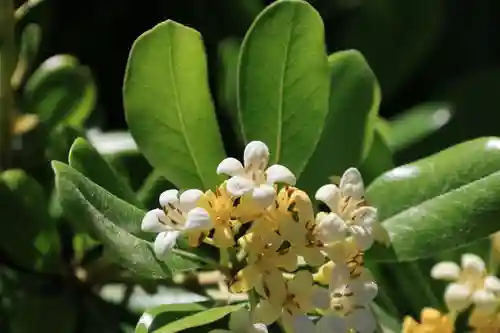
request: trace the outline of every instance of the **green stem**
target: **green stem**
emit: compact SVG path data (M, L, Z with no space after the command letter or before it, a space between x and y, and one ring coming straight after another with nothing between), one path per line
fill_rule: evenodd
M15 66L17 55L14 38L14 9L13 0L0 0L0 169L5 169L9 167L11 158L11 152L12 132L14 121L14 98L10 83Z
M201 262L206 264L211 267L209 268L217 269L221 269L221 267L219 263L213 259L201 257L193 253L186 251L174 248L175 249L172 249L173 253L181 257L195 261Z

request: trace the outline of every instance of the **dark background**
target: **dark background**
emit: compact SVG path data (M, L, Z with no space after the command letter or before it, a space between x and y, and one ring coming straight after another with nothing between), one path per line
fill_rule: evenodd
M310 0L324 18L328 52L356 47L364 54L378 78L382 88L383 98L380 114L389 118L421 102L442 101L449 103L454 113L453 120L440 132L398 155L401 160L414 159L463 140L479 136L500 134L498 108L500 101L497 91L500 86L500 50L498 41L500 4L497 0ZM121 87L127 56L133 42L141 33L163 20L172 19L196 29L203 35L209 59L212 90L217 90L216 78L218 59L217 49L220 42L229 37L241 39L257 13L270 1L258 0L156 0L142 1L120 0L90 0L84 1L46 0L35 17L44 27L43 51L39 59L58 53L68 53L76 56L92 70L99 89L98 107L91 121L105 129L122 129L126 127L123 113Z

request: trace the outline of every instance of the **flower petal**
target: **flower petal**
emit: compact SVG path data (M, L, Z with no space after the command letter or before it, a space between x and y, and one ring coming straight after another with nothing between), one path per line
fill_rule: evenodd
M261 299L261 300L257 305L254 310L253 314L254 318L253 322L260 322L269 325L273 323L277 320L281 313L281 307L273 306L269 301L265 299Z
M229 179L226 184L226 188L228 192L232 195L237 197L242 196L248 192L249 192L254 189L255 185L255 183L250 179L245 177L239 176L234 176Z
M317 323L315 333L333 333L331 332L340 333L349 333L349 328L345 319L336 315L332 314L327 314L321 318Z
M335 264L334 264L332 269L329 284L329 288L330 292L334 289L336 289L340 287L342 287L346 284L347 284L350 279L350 273L349 268L346 264L342 263L337 263Z
M461 265L464 272L463 273L475 278L480 278L484 273L486 269L484 261L478 255L467 253L462 255L461 260Z
M170 189L172 190L167 190L160 194L159 199L159 203L161 207L165 207L170 204L176 205L179 201L178 196L179 191L174 189Z
M496 293L500 293L500 280L498 277L489 275L491 276L487 276L484 281L484 288L488 290L489 291Z
M216 226L215 229L214 233L213 238L214 245L222 249L226 249L230 247L234 246L235 243L233 234L232 233L231 228L228 226Z
M312 290L311 296L311 300L314 306L321 309L326 309L329 307L330 303L330 292L325 288L315 285Z
M308 292L312 287L313 283L313 279L312 275L309 271L305 270L299 270L295 275L292 280L288 281L287 285L289 293L297 295L303 294Z
M265 209L266 208L270 206L274 201L276 197L276 191L274 187L270 185L264 184L263 184L253 190L252 197L255 202L261 207Z
M266 175L266 179L268 184L282 183L290 185L295 185L296 181L295 175L286 167L282 165L276 164L271 166L267 169L265 173Z
M269 150L266 144L260 141L252 141L246 145L244 152L244 165L245 169L250 170L259 170L264 171L268 163L269 157Z
M197 208L192 209L188 212L187 217L184 228L186 230L206 230L212 228L212 221L209 214L205 209L200 207L195 207Z
M459 266L455 263L450 261L442 261L433 266L431 270L430 274L433 279L455 281L459 278L461 270Z
M241 175L244 171L244 169L242 164L239 160L229 157L231 158L225 158L225 159L221 161L216 170L217 174L221 175L222 174L226 175L231 176Z
M161 220L166 220L168 219L165 214L163 210L159 209L154 209L147 212L144 217L141 224L141 229L146 232L155 232L157 233L162 232L169 228L168 226L164 224Z
M354 280L351 281L350 286L351 290L356 296L361 305L368 305L375 298L378 293L378 287L373 276L369 270L365 268L360 276Z
M360 172L355 168L350 168L345 171L341 179L339 187L341 191L344 196L351 197L358 200L364 196L364 184Z
M333 213L338 213L339 207L339 203L342 198L342 194L340 190L336 185L332 184L328 184L323 186L318 189L315 195L315 199L324 202L330 209Z
M377 209L373 207L369 206L365 206L355 210L352 214L353 214L353 218L355 225L370 227L377 223Z
M488 313L493 313L496 309L499 303L497 299L493 293L483 289L481 289L474 292L472 296L472 301L475 305L475 309L481 312Z
M333 213L321 213L317 215L316 222L316 228L314 229L315 235L321 242L325 244L329 244L338 241L344 240L346 236L347 228L347 224L337 214Z
M355 225L350 225L349 230L359 250L364 251L370 248L374 242L374 238L371 229L366 228Z
M356 332L363 333L371 333L375 332L377 324L375 318L373 314L370 310L364 308L362 309L357 309L352 312L348 317L349 324L350 328L356 329Z
M166 259L171 250L175 246L177 238L180 234L180 231L172 230L174 231L167 231L159 233L156 238L154 242L154 251L158 259L162 260Z
M199 200L204 194L201 190L195 189L188 189L181 194L179 199L180 207L184 212L188 212L196 207Z
M466 309L470 305L470 301L471 291L469 287L465 285L456 283L452 283L447 286L445 292L444 297L447 307L452 311L460 311Z

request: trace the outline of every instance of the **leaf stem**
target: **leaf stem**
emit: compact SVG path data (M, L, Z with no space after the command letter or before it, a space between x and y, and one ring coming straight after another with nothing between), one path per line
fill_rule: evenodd
M184 258L195 261L200 262L207 264L210 268L221 269L220 264L216 261L212 259L202 257L190 252L175 248L171 250L177 255Z
M14 9L13 0L0 0L0 170L8 168L11 160L11 153L12 133L14 121L14 97L10 83L12 75L14 71L17 54L14 37Z

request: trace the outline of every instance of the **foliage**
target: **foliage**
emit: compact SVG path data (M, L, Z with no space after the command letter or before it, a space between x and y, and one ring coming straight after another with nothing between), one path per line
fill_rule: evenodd
M230 248L218 244L215 230L196 235L205 241L195 247L189 233L178 238L176 246L164 257L158 254L158 240L140 224L158 204L158 196L166 190L177 189L182 193L194 188L219 194L233 181L216 172L225 157L242 156L249 143L262 140L270 148L269 165L285 165L294 176L293 182L311 198L326 183L338 184L345 170L359 169L365 181L366 193L355 205L376 207L381 228L372 230L379 243L360 254L380 287L372 308L381 332L400 332L406 314L423 321L430 312L418 314L424 306L445 309L441 295L445 286L430 279L431 267L444 259L455 259L465 251L490 257L486 271L494 277L500 257L488 238L499 230L496 221L500 207L500 139L485 132L465 131L455 122L470 119L470 105L484 93L470 82L482 82L494 72L471 75L437 97L417 104L390 120L381 116L384 105L397 99L398 87L408 81L444 31L439 23L446 6L444 1L429 1L403 6L395 1L355 4L349 1L276 0L266 7L262 1L223 1L214 7L231 8L235 16L228 19L224 34L210 25L192 25L170 19L157 23L130 44L127 65L123 69L123 105L127 128L117 133L90 130L102 115L98 103L105 88L96 86L91 69L75 56L47 51L54 39L44 20L52 0L26 2L15 10L11 1L0 0L0 313L0 331L17 333L46 332L207 332L213 329L227 329L233 316L265 299L256 287L237 294L234 285L248 261L249 247L242 245L247 225L258 226L258 213L242 223L244 214L232 211L227 229L235 243ZM248 192L228 195L231 208L250 207ZM329 264L317 269L307 259L298 270L314 272L318 285ZM400 30L405 43L392 45L397 29L391 27L411 19L415 27ZM349 18L336 34L332 45L331 21L340 17ZM269 326L270 332L281 332L290 328L283 321ZM456 332L465 332L468 324L456 319ZM326 212L324 205L311 204L311 212ZM301 211L293 206L284 213L289 218ZM298 272L294 270L283 275L289 280ZM291 188L278 185L283 194ZM451 309L446 292L444 302ZM272 232L283 233L278 226ZM309 314L320 315L314 308Z

